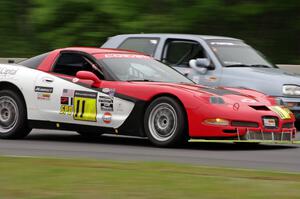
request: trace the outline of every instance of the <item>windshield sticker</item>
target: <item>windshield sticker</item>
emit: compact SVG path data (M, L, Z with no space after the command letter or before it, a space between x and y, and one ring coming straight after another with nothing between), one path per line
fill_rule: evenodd
M151 59L150 57L145 55L129 54L97 54L96 57L100 59L109 58L129 58L144 59Z
M152 39L154 40L150 40L150 43L154 45L156 45L158 42L158 40Z
M236 44L228 42L212 42L209 44L214 45L223 45L232 46L236 45Z

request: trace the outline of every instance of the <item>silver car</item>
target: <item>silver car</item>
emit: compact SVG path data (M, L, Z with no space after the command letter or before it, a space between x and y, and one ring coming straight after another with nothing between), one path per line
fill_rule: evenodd
M107 42L101 48L119 48L140 51L152 56L157 59L171 66L199 84L211 86L218 86L241 87L260 91L271 96L277 97L277 100L290 108L294 113L300 125L300 75L289 73L282 70L268 61L262 54L241 40L235 38L215 36L179 34L130 34L126 35L120 35L109 38Z

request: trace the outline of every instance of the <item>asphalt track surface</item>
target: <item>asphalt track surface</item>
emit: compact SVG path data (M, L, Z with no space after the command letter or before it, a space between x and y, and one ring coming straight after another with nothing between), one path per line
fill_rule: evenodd
M158 148L151 145L147 139L133 138L114 136L104 136L94 139L90 139L84 138L73 132L41 130L33 130L31 134L26 138L22 140L0 140L0 155L11 156L56 157L63 158L90 158L95 159L125 161L136 162L140 161L173 162L185 164L192 164L208 166L223 166L235 168L258 169L268 170L293 171L300 172L300 145L250 145L232 144L210 143L189 143L185 146L178 148ZM298 139L300 139L300 135L297 135Z

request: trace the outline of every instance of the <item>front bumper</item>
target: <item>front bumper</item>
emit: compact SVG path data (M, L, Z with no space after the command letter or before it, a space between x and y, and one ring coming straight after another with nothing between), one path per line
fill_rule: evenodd
M241 134L238 130L237 136L238 137L219 140L220 139L190 139L189 142L206 142L225 143L259 143L280 144L300 144L300 140L296 140L296 128L293 128L283 129L279 132L265 132L260 128L247 128L245 133Z

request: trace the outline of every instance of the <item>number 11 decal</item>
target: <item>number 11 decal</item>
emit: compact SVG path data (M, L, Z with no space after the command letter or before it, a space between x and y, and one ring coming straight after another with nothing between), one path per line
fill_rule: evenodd
M73 114L75 120L89 121L93 121L96 122L97 110L97 93L91 92L79 91L75 91L74 100L74 111L75 109L74 116Z

